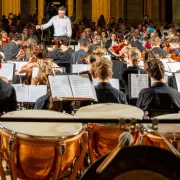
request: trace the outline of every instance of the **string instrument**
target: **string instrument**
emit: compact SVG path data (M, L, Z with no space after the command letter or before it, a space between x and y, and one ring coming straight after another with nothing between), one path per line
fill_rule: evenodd
M171 54L171 58L175 61L179 61L180 63L180 53L179 55L175 54Z
M120 52L122 48L126 46L127 45L123 42L118 45L116 45L112 46L112 48L116 54L119 54L119 50Z
M8 38L3 38L2 41L2 46L6 45L6 44L10 43L10 39L7 37Z

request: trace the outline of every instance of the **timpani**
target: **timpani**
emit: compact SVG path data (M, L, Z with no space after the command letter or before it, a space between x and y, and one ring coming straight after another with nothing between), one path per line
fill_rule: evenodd
M76 164L76 160L83 158L87 149L85 145L83 150L82 145L83 139L87 137L84 136L84 126L80 123L57 123L31 122L0 122L1 148L1 160L4 159L11 170L13 179L18 179L16 178L25 179L51 179L55 180L62 176L66 172L70 166L74 165L75 169L71 175L71 180L76 176L79 166L83 165L83 160L78 161L82 163ZM47 118L70 118L74 118L73 116L53 111L39 110L24 110L20 111L9 112L1 117L3 118L19 118L23 117L44 119ZM87 144L86 140L83 141ZM2 170L1 173L2 176Z
M129 131L129 127L128 127L124 130L120 130L119 125L115 125L109 124L110 125L98 124L88 124L87 129L89 133L89 149L91 161L92 163L96 161L98 158L111 151L116 147L118 143L118 139L121 133L125 131ZM77 111L76 116L80 118L96 118L94 119L103 118L122 118L126 119L139 118L139 119L143 117L144 112L140 109L136 107L128 105L120 104L109 103L105 104L98 104L87 106L81 108ZM138 132L134 132L134 144L136 144L136 141L138 137Z

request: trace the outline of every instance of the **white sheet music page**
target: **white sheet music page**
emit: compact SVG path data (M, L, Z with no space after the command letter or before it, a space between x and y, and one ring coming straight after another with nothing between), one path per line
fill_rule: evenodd
M88 71L88 69L89 69L87 64L72 64L72 73L80 73L84 71Z
M38 98L40 98L42 96L46 95L47 91L47 85L37 85L39 86L35 85L29 85L29 101L27 102L36 102Z
M39 67L33 67L32 70L32 79L36 77L37 76L39 71Z
M147 88L149 87L148 76L147 74L130 74L131 78L131 87L130 92L131 90L130 94L131 92L131 98L138 98L139 94L142 89Z
M65 73L66 71L67 70L63 67L56 67L58 68L54 68L52 69L62 72L60 73Z
M178 92L180 93L180 73L175 73L174 76L175 74L175 78Z
M26 64L27 64L27 62L21 61L20 62L19 60L18 65L17 71ZM27 74L25 73L21 73L23 74L15 73L18 75L25 76Z
M86 98L97 99L94 96L93 89L95 92L94 87L93 82L92 84L89 78L88 74L85 76L84 74L83 76L79 75L69 75L69 78L72 90L74 97L75 98Z
M167 63L171 72L175 72L179 70L180 70L180 62L173 62L171 63Z
M14 69L15 65L11 63L2 63L2 68L0 70L0 76L5 77L10 81L12 81L14 76L14 72L15 74Z
M73 98L73 96L71 88L69 82L68 76L66 75L57 75L55 76L50 76L48 77L49 79L51 89L52 97L55 98Z
M14 87L16 92L17 102L29 102L28 94L29 94L28 86L27 85L17 84L13 84L13 88Z

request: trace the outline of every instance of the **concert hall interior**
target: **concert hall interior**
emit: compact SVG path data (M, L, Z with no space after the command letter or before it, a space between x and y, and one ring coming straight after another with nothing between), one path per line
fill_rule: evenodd
M165 180L169 179L180 180L180 61L180 0L0 0L0 179L5 180L96 180L126 180Z

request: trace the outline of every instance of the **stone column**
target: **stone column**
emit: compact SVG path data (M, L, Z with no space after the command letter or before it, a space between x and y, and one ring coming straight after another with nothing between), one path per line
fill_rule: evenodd
M82 0L76 0L76 20L78 21L82 20Z
M73 11L74 3L73 5L73 0L67 0L68 12L68 16L71 17L72 16L74 12Z
M0 18L2 15L2 0L0 0Z
M150 20L151 18L153 22L153 23L157 25L160 23L160 18L161 14L160 9L160 2L157 0L152 0L152 7L151 14L152 12Z
M178 0L172 0L173 6L173 22L175 23L179 23L180 21L180 1Z
M42 19L44 16L44 4L45 4L44 0L38 0L38 23L41 24L42 23Z

